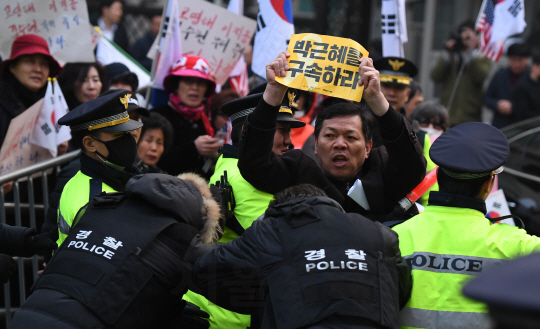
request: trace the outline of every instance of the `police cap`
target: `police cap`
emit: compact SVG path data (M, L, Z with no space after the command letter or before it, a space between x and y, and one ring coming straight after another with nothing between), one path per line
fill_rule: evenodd
M247 97L240 98L224 104L221 108L221 111L230 117L233 126L238 123L243 121L247 115L253 112L263 95L262 91L261 93L245 96ZM293 118L294 111L296 110L295 103L290 101L289 97L295 98L297 96L293 92L289 91L284 98L277 117L277 121L282 122L288 122L291 124L291 128L296 128L305 126L304 122L297 120ZM294 109L289 106L292 105Z
M536 253L531 255L503 263L472 280L463 287L463 294L467 297L484 302L492 309L505 310L510 312L527 313L531 313L535 314L536 319L540 321L540 283L538 278L540 277L540 253Z
M124 90L118 90L116 92L93 99L80 105L59 119L58 124L70 126L72 132L86 130L91 131L96 130L106 132L122 132L134 130L142 127L142 123L129 119L128 112L128 105L132 102L131 93Z
M378 70L380 74L380 79L381 83L390 83L404 85L409 85L412 77L416 76L418 69L414 63L404 58L396 57L384 57L378 59L374 61L374 68Z
M449 176L456 179L472 179L500 173L509 153L509 145L505 136L496 128L490 125L478 122L470 122L458 125L450 129L437 138L431 147L429 152L429 156L435 164L439 165L444 172Z
M298 105L297 101L299 96L298 90L289 88L289 89L284 98L281 105L277 118L277 122L287 122L291 124L291 128L296 128L303 127L307 124L302 121L294 119L294 114L297 110Z
M146 108L139 106L138 98L134 97L130 97L128 100L128 106L127 110L128 114L134 111L145 117L149 117L150 113L149 112ZM119 90L125 91L127 93L131 93L130 91L123 89L111 89L101 94L100 96L103 96L111 94L116 92Z

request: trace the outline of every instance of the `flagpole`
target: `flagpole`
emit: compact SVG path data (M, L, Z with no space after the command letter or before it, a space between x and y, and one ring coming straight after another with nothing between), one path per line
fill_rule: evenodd
M168 0L166 6L164 6L162 14L162 18L160 28L160 37L159 41L156 46L154 60L153 58L151 69L150 77L151 81L150 80L149 88L147 88L146 96L146 100L147 108L151 103L151 93L155 85L155 73L158 61L159 54L161 49L160 49L162 42L161 42L165 35L167 31L163 31L165 23L167 13L169 6L170 1L178 1L176 0ZM167 26L168 31L169 26Z

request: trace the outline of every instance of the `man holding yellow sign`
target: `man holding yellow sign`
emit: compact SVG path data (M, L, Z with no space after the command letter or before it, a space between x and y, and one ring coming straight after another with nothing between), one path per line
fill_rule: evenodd
M266 67L267 86L262 99L247 120L242 133L238 166L243 177L256 188L273 194L292 185L306 183L314 185L324 190L328 196L339 202L347 212L356 212L381 222L394 219L390 214L396 203L422 181L425 174L426 163L422 153L422 149L409 123L389 105L381 91L379 72L374 69L372 60L366 57L356 58L359 64L353 73L351 80L355 86L345 87L348 82L340 79L335 87L342 88L341 95L351 95L359 89L372 111L367 110L356 104L342 103L330 106L319 114L315 128L315 151L319 164L299 150L292 150L278 157L273 154L271 148L279 106L288 88L279 81L298 86L286 81L294 68L287 60L298 56L291 56L297 41L294 35L289 45L289 52L283 52ZM374 119L378 121L384 145L378 148L372 148L371 133ZM314 49L312 47L305 57L310 59ZM331 90L318 84L316 88Z

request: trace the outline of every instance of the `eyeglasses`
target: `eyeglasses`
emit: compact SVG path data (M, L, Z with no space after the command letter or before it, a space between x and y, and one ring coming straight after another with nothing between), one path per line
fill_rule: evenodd
M419 123L420 127L427 127L431 124L434 128L446 131L445 123L437 117L435 118L430 118L422 117L420 118L416 118L416 119Z

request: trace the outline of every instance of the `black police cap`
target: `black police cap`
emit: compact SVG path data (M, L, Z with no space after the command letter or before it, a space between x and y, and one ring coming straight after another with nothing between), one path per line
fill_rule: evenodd
M262 82L264 83L259 84L249 91L248 95L250 95L262 93L265 91L267 84L267 82Z
M490 125L478 122L471 122L458 125L450 129L437 138L431 147L429 153L431 159L435 164L439 165L444 172L452 178L461 179L471 179L483 177L492 174L496 174L502 171L502 165L504 164L509 153L509 145L505 136L496 128Z
M124 132L134 130L142 127L142 123L129 119L128 112L129 101L131 97L131 93L124 90L120 90L108 95L102 96L84 103L74 109L59 119L58 124L70 126L72 132L85 130L92 131L94 130L106 132Z
M381 83L391 83L405 85L409 85L412 77L416 76L418 72L416 65L412 62L404 58L396 57L383 57L374 61L374 68L378 70L380 74L380 79Z
M294 114L297 110L298 105L297 101L299 97L299 93L298 90L289 88L281 104L279 112L277 117L277 121L282 122L287 122L291 124L291 128L296 128L303 127L307 124L302 121L294 119Z
M238 123L244 121L246 116L253 112L263 95L262 91L261 93L251 95L228 102L221 107L221 111L230 117L233 126ZM282 122L288 122L291 124L291 128L296 128L305 126L304 122L297 120L293 118L293 110L292 108L281 105L278 115L277 121ZM288 98L290 94L288 92L283 101L287 100L286 104L289 104Z
M539 281L540 273L540 253L536 253L531 255L503 263L472 280L464 286L463 291L464 295L470 298L484 302L491 308L500 310L515 311L522 313L528 312L535 313L537 319L540 319L540 285Z
M128 99L128 106L127 110L128 114L133 111L134 111L145 117L149 117L150 113L149 112L146 108L139 106L139 103L137 98L132 95L133 96ZM99 95L102 96L112 94L120 90L121 90L127 93L131 93L130 91L123 89L111 89Z
M238 123L244 121L246 116L253 112L255 108L259 102L261 98L263 93L259 93L257 94L249 95L245 97L233 100L222 105L221 110L223 113L230 117L233 126Z

